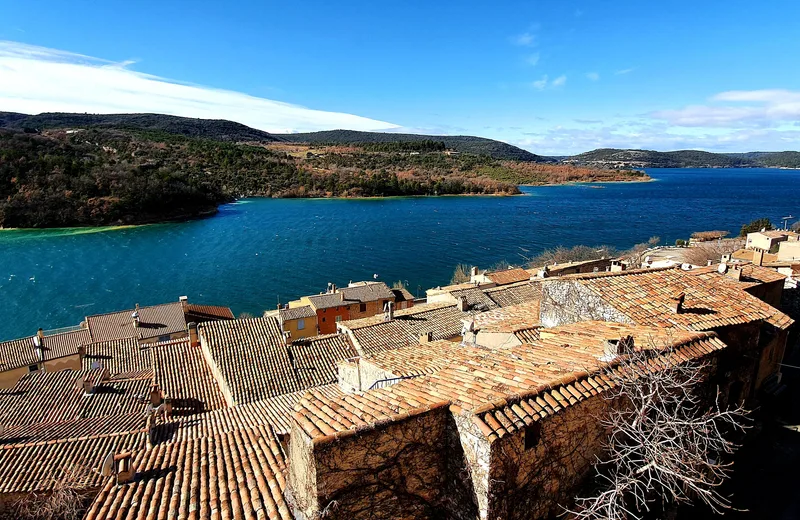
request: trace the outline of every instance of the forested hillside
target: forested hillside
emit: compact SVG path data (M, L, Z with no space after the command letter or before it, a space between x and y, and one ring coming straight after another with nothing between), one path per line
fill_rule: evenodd
M722 168L763 167L786 167L791 168L800 167L800 152L783 152L714 153L694 150L685 150L664 152L645 150L598 149L563 159L564 163L599 167L630 168Z

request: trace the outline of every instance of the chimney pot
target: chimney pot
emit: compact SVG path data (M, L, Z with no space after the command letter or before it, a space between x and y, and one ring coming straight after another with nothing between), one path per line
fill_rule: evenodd
M685 299L685 294L683 291L672 296L671 301L672 299L672 311L677 314L683 313L683 307Z
M419 338L419 342L422 343L431 342L433 339L433 333L429 331L430 332L423 333Z
M604 359L609 361L621 355L625 355L634 349L634 340L632 336L626 336L618 339L607 339L603 341L604 353Z
M188 329L190 342L190 346L194 347L198 347L200 345L198 333L198 328L197 323L191 321L188 325Z
M387 301L384 306L384 321L389 321L393 320L394 316L394 302L388 301Z
M460 296L457 303L458 309L461 312L466 312L469 308L467 301L467 298L464 296Z

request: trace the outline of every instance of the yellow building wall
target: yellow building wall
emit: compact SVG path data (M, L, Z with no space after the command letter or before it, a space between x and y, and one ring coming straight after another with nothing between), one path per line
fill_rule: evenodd
M304 318L304 329L298 329L298 325L299 319L295 320L285 320L283 323L283 331L289 331L292 339L297 339L309 337L317 335L317 322L316 315L312 317Z

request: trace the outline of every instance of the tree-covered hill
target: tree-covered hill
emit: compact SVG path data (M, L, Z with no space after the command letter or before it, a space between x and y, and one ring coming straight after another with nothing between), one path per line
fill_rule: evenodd
M511 160L533 162L551 162L548 158L543 157L500 141L472 136L430 136L426 135L374 132L365 132L346 130L334 130L308 133L284 134L275 134L275 136L289 142L314 144L319 145L359 145L367 143L384 143L417 142L427 140L443 142L446 148L457 152L478 155L485 155L498 160Z
M649 150L621 149L599 149L563 159L564 163L600 167L625 168L730 168L753 167L800 167L800 152L759 152L737 153L715 153L693 150L684 150L664 152Z
M199 119L159 114L86 114L64 113L44 113L32 116L21 114L0 112L0 127L15 129L39 130L61 128L85 128L89 127L157 131L186 136L230 142L271 142L280 140L270 133L255 129L242 124L226 120Z

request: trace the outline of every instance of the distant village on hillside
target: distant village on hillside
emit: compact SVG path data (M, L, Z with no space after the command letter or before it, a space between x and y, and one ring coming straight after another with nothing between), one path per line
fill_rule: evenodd
M237 319L224 302L197 302L177 294L175 301L92 316L67 329L31 331L30 337L0 343L0 518L161 519L267 518L272 519L549 519L573 510L574 518L589 518L597 502L580 500L616 440L609 422L637 401L621 392L632 382L697 367L689 378L705 406L724 420L742 408L752 410L785 391L781 364L798 345L800 236L790 230L749 232L741 249L698 264L652 254L638 265L616 258L492 270L471 269L463 282L429 289L423 298L376 280L327 285L325 292L301 297L259 317ZM696 481L716 483L730 449L723 443L706 447L697 461L681 461ZM656 462L643 460L630 475L661 477ZM703 494L665 480L659 484L691 498Z

